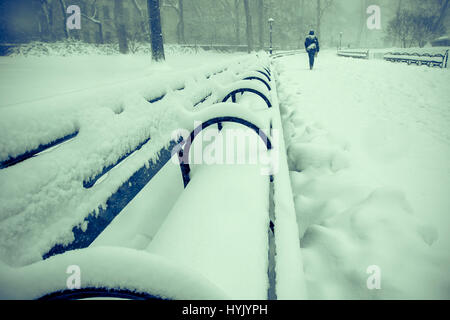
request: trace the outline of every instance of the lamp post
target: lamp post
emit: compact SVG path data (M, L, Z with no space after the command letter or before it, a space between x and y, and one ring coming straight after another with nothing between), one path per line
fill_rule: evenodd
M273 40L272 36L273 30L273 25L274 19L272 18L270 18L268 19L270 31L269 33L270 37L270 47L269 51L271 55L273 51Z
M342 38L343 32L340 32L340 36L339 49L340 51L342 48Z

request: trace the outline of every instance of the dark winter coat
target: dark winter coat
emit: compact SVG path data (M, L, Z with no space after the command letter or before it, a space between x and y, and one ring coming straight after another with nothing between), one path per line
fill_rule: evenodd
M316 53L314 52L319 52L320 48L319 46L319 42L316 36L314 35L308 35L305 40L305 47L306 51Z

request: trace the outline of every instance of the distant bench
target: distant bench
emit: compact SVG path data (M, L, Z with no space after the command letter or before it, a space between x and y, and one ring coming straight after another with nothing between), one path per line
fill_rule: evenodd
M394 62L403 62L408 64L425 65L432 67L437 66L443 68L447 67L448 60L449 50L447 50L443 53L439 53L435 54L425 53L421 54L417 53L395 52L389 52L384 55L384 60Z
M360 50L354 49L356 50L338 50L337 53L338 56L355 58L364 59L369 59L369 50Z

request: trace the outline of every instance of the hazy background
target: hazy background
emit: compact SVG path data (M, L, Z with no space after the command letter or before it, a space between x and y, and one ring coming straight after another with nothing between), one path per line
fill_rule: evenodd
M251 19L249 35L251 39L252 49L259 49L263 46L267 48L269 44L269 26L267 20L271 17L275 19L273 32L274 46L284 49L301 48L306 33L311 29L316 29L323 47L336 47L339 42L339 33L342 32L342 46L375 48L395 46L411 47L424 45L429 41L448 34L450 23L448 15L448 0L289 0L248 0L248 17L245 9L244 0L160 0L163 34L165 43L248 45L247 30L247 19ZM116 43L118 38L117 33L117 19L122 13L122 20L126 27L126 36L132 52L134 42L143 42L149 39L147 5L147 0L0 0L0 43L22 43L35 40L52 42L69 38L91 43ZM65 9L70 5L79 5L83 14L81 30L65 30ZM369 5L378 5L381 9L381 30L369 30L366 26L366 21L369 16L365 11ZM118 12L116 6L118 2L121 6Z

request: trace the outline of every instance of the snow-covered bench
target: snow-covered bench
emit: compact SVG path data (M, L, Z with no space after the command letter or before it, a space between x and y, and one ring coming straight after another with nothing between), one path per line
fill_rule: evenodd
M401 62L409 64L424 65L431 67L437 66L443 68L447 67L448 60L449 50L444 51L446 52L433 54L429 53L421 53L413 52L415 53L401 52L389 52L384 55L384 60L394 62Z
M369 50L361 50L355 49L353 50L338 50L337 53L338 56L355 58L364 59L369 59Z
M174 299L210 298L221 299L229 298L266 299L270 282L273 286L267 266L269 247L275 247L267 235L273 227L268 206L270 185L273 181L273 175L261 173L266 164L249 165L202 166L190 177L189 150L198 133L215 124L233 123L251 129L257 139L262 140L268 152L272 150L272 120L273 116L270 69L266 67L257 67L254 72L247 72L237 77L245 79L236 81L212 94L216 99L215 104L199 108L181 123L193 132L168 149L172 150L159 155L158 170L152 170L154 166L151 162L136 172L108 199L106 209L100 208L98 213L88 216L86 228L73 228L75 240L67 245L57 245L44 256L45 260L18 270L11 268L3 271L10 276L0 284L18 288L15 294L22 298L64 299L98 297L141 299L165 298ZM180 184L181 179L164 181L155 176L156 181L148 181L149 169L156 174L160 169L173 171L176 167L169 161L166 166L164 161L178 157L185 189L173 201L173 207L167 208L167 215L148 245L139 250L125 246L116 238L124 236L124 229L133 234L134 218L123 214L111 225L115 235L110 244L107 237L98 241L93 237L105 230L111 233L110 223L146 183L151 183L158 196L167 200L167 196L159 192L158 185ZM67 290L65 281L54 281L48 284L47 279L55 269L66 265L68 261L81 267L83 272L83 287ZM120 157L115 164L104 168L100 173L84 183L84 188L89 189L111 169L152 140L148 139ZM22 289L19 277L43 279L30 290ZM106 261L112 262L120 275L111 277L102 276ZM154 215L157 206L151 204L141 209L141 216ZM219 134L234 130L233 126L219 127ZM199 127L191 126L194 119L202 122ZM270 263L274 263L275 255L273 250ZM227 251L221 255L214 254L222 250ZM242 286L243 280L252 284ZM209 190L206 197L202 196L205 190ZM271 128L267 135L263 130ZM143 285L138 285L141 276ZM136 273L136 263L140 272ZM167 261L179 261L172 264ZM228 205L221 205L226 200ZM127 275L133 268L132 275ZM141 175L147 176L143 181ZM242 260L247 261L243 267ZM179 189L179 185L171 187ZM188 284L191 280L194 286ZM57 255L51 259L46 258Z
M192 110L176 109L181 114L175 125L187 130L186 136L177 139L165 131L159 136L129 134L123 140L135 139L129 147L116 152L114 159L108 162L101 159L89 175L76 170L79 180L70 179L85 194L98 193L108 180L115 179L118 188L105 188L106 204L88 216L82 225L73 229L74 239L64 239L43 256L44 260L19 268L11 268L0 263L0 287L9 289L0 291L0 299L60 299L106 297L136 299L229 299L304 298L289 287L303 288L302 277L293 277L289 270L301 270L297 229L292 227L296 222L276 87L266 59L253 65L244 63L246 71L226 74L234 82L214 87L208 85L193 87L187 82L186 87L172 86L176 96L181 95L192 104ZM257 143L263 145L263 152L270 162L222 165L189 165L189 150L194 139L201 130L210 130L223 137L237 127L247 127ZM83 273L80 288L70 288L66 270L68 265L78 267ZM69 150L81 139L88 139L97 132L94 127L87 135L82 126L76 141L68 142ZM154 145L155 153L160 144L157 137L164 141L171 139L172 143L148 161L153 152L147 148ZM148 102L164 100L164 90L160 90L151 97L144 97ZM245 147L249 153L258 153L251 142ZM23 162L34 167L36 159ZM218 131L211 126L224 123ZM143 107L157 107L144 101ZM88 209L99 203L94 199ZM201 137L196 137L197 147ZM277 222L275 233L273 220ZM205 103L195 103L199 99Z
M74 227L72 231L75 237L74 241L68 244L57 244L44 254L44 259L69 250L84 248L90 245L97 237L126 206L150 181L166 164L170 160L181 141L172 139L158 152L157 156L131 175L106 201L106 208L101 206L92 214L85 218L87 229L80 227ZM215 93L209 92L197 97L197 102L193 103L194 109L202 109L201 104L212 97L213 103L220 103L228 101L237 102L238 96L248 92L259 96L268 108L272 106L269 94L271 87L271 72L266 66L247 64L248 71L236 75L237 79L242 79L224 87L217 88ZM107 178L111 170L119 166L127 159L137 152L147 143L152 143L151 137L147 137L133 148L119 157L115 162L105 166L93 175L85 178L82 185L86 189L90 189ZM167 93L166 92L147 98L148 102L155 103L163 100ZM189 181L188 171L182 171L182 177L185 187ZM221 70L206 76L207 80L213 75L225 72ZM185 86L172 89L179 91L185 91ZM223 117L223 123L229 121L228 117ZM221 127L222 121L217 121L219 128Z

